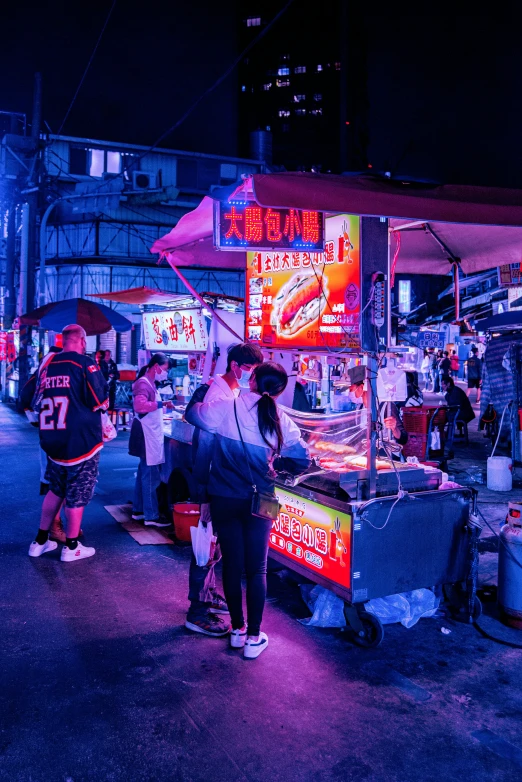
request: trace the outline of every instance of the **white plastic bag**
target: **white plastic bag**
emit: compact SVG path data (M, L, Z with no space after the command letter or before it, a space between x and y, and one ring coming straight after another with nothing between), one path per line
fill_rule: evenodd
M441 441L440 432L438 429L434 429L431 433L431 441L430 446L431 450L438 451L441 447Z
M216 538L213 534L212 522L210 516L209 505L205 503L201 505L201 515L197 526L192 526L190 529L193 550L197 565L203 567L207 565L211 557L212 543L216 544Z
M375 598L369 601L365 606L366 611L373 614L384 624L399 622L405 627L409 628L416 624L420 618L433 616L437 611L441 600L430 589L418 589L407 593L395 594L382 598Z
M111 420L106 412L102 412L101 416L102 430L102 438L104 443L109 442L117 437L117 432Z
M344 604L343 600L330 590L320 586L314 586L313 588L308 584L302 584L300 587L303 599L313 613L312 617L298 620L300 623L307 626L326 627L342 627L346 625L346 620L344 614Z

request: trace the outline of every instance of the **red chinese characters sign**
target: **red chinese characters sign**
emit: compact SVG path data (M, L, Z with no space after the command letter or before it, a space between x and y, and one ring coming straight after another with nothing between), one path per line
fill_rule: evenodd
M276 492L281 508L278 518L274 523L270 536L270 548L284 555L294 562L344 587L350 587L350 559L351 515L327 507L276 487Z
M260 207L254 202L216 202L214 222L215 246L220 249L236 250L270 250L275 248L290 249L305 249L309 251L322 251L324 247L324 214L320 212L294 209Z
M295 251L247 252L246 321L246 338L266 346L292 348L358 349L360 345L360 296L359 217L351 215L338 215L326 218L326 239L324 252Z
M205 351L208 343L206 321L200 310L181 310L148 312L143 314L143 328L145 345L148 350L155 351L174 351L178 352L195 351Z

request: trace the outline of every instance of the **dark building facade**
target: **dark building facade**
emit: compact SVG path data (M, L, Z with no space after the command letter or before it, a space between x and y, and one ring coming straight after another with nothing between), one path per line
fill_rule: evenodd
M248 53L241 63L238 73L240 154L251 154L251 132L268 131L272 137L273 164L292 170L315 170L338 173L346 168L350 139L350 122L346 84L347 36L346 4L340 0L327 1L319 9L304 3L293 3ZM238 43L241 51L262 32L281 9L281 2L259 1L242 3L238 12Z

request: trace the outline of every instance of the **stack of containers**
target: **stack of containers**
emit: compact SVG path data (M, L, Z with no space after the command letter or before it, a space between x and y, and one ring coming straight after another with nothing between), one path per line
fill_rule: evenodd
M443 438L444 428L446 421L446 409L433 406L423 406L421 407L404 408L402 412L402 418L404 426L408 434L408 441L403 447L403 455L406 457L411 456L415 456L421 461L425 459L429 454L429 447L427 450L429 426L432 415L436 413L432 423L431 431L439 430L440 436L441 450L443 446Z

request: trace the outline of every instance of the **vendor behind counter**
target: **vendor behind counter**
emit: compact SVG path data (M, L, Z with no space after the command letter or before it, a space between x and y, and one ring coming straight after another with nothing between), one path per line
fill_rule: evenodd
M381 423L386 429L390 430L394 440L400 445L405 445L408 440L408 434L401 419L399 411L394 402L380 402L378 412ZM351 402L355 404L357 410L368 410L368 398L367 393L364 388L364 383L366 375L366 368L362 366L351 367L348 371L349 378L351 383L349 391L349 397ZM361 426L366 426L366 416L361 417Z

